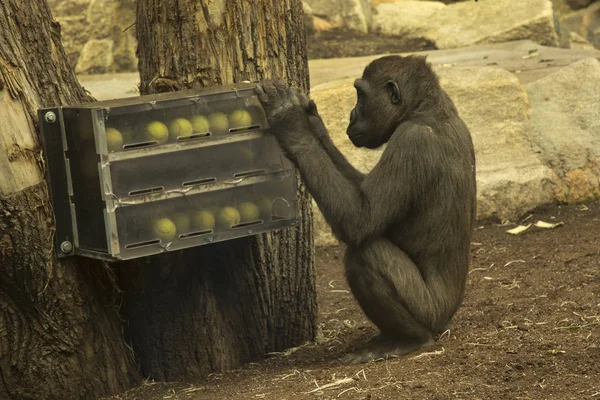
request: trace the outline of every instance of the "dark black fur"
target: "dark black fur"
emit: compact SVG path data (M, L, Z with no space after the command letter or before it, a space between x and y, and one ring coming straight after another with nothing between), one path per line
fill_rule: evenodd
M440 86L436 75L422 57L387 56L376 60L366 67L362 78L355 82L359 97L347 132L355 146L373 148L388 144L379 162L366 176L352 167L333 144L313 102L301 93L282 82L264 81L257 90L280 145L297 166L310 191L337 237L348 245L345 260L347 279L354 295L367 316L377 325L381 332L364 350L346 356L344 362L357 362L409 353L431 343L446 328L462 301L468 269L471 236L476 213L475 157L470 132L459 116L454 104Z

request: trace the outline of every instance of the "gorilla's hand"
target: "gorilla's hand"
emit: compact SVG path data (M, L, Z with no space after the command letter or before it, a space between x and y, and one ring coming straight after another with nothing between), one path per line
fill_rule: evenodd
M270 130L274 134L283 150L293 159L297 154L308 152L315 143L311 134L311 120L313 116L312 112L317 112L313 101L309 101L308 97L297 89L291 87L281 80L275 81L266 80L259 84L256 89L258 97L266 113L270 126Z

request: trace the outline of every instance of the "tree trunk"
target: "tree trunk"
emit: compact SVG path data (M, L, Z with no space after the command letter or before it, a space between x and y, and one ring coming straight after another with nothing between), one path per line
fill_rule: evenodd
M123 312L128 317L127 334L139 359L143 375L158 380L177 380L235 367L247 362L263 359L266 353L296 346L316 336L316 297L311 202L301 182L299 188L300 223L297 228L209 245L122 264L119 278L124 294ZM209 1L187 0L138 0L136 29L141 80L140 90L143 94L222 84L279 76L301 89L308 90L308 72L301 0L221 0Z
M44 177L44 165L37 130L37 108L68 103L73 104L91 100L77 81L68 63L60 41L60 25L53 21L46 0L0 0L0 399L88 399L123 391L139 381L133 357L123 338L122 325L117 312L110 270L101 263L77 258L62 262L56 259L52 248L54 225L47 187Z

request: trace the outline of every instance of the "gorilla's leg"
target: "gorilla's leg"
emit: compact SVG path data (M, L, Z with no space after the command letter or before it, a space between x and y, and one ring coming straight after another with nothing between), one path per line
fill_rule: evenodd
M364 362L375 359L411 353L433 343L438 332L434 331L434 326L439 323L435 298L445 297L443 292L434 297L422 276L418 268L402 250L385 238L379 238L359 249L348 247L346 254L346 275L353 294L369 319L380 329L381 334L368 343L366 348L355 353L348 355L341 361L351 363ZM450 321L442 321L443 325Z

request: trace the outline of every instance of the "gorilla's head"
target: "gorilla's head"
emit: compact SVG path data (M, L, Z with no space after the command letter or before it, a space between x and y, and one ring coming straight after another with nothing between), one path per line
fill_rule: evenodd
M410 56L406 57L396 56L386 56L373 61L365 68L362 78L356 80L354 85L357 92L357 104L351 112L347 134L354 145L358 147L376 148L386 143L399 125L404 121L415 118L417 113L433 99L439 98L440 89L438 79L426 61L426 57Z

